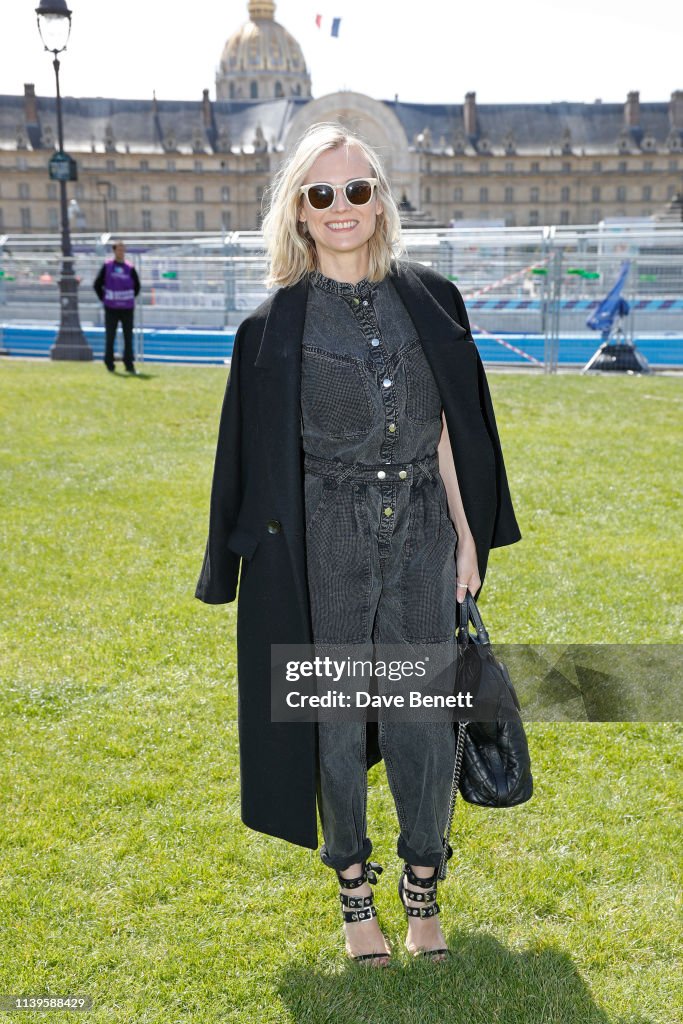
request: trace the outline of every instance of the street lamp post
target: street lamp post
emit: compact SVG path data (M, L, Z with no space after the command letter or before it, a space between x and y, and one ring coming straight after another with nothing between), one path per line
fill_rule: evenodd
M74 273L72 248L68 214L66 180L60 176L59 183L60 190L62 269L59 282L60 300L60 325L57 338L50 351L51 359L84 361L93 359L93 352L81 328L78 304L78 283ZM35 10L40 34L45 49L54 54L53 64L56 80L56 101L59 153L64 154L64 139L59 74L60 63L57 55L66 49L71 27L71 13L66 4L66 0L42 0Z

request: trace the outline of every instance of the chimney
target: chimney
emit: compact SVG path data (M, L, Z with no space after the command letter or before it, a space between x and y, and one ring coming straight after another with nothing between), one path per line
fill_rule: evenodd
M627 100L624 109L624 126L628 128L640 127L640 116L639 91L632 91L627 94Z
M464 129L466 136L473 138L477 136L476 92L468 92L465 97L465 101L463 113L464 121Z
M24 83L24 106L25 122L28 124L38 124L37 102L35 92L35 85L32 83Z
M212 126L211 105L209 95L209 89L205 88L203 91L202 110L203 116L203 123L205 128L208 129Z
M670 128L679 131L683 131L683 90L672 91L669 107L669 120Z

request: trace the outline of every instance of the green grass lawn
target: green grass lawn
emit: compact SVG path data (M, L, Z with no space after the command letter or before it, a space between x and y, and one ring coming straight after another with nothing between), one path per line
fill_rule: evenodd
M240 823L236 698L235 605L208 607L193 598L206 538L210 480L227 369L150 365L139 379L109 375L102 365L1 361L2 398L2 814L0 860L0 994L91 995L92 1012L23 1013L21 1020L278 1024L443 1024L673 1024L681 1021L681 728L679 723L531 723L527 726L535 779L534 798L516 809L483 809L458 801L452 837L455 853L439 892L444 930L455 955L447 966L411 960L402 948L406 922L397 899L396 817L381 763L371 770L369 817L375 857L386 867L375 890L379 918L396 952L391 971L364 969L345 960L336 878L315 853L249 830ZM492 551L480 604L493 641L677 643L680 635L680 381L674 378L533 377L490 372L490 382L523 542Z

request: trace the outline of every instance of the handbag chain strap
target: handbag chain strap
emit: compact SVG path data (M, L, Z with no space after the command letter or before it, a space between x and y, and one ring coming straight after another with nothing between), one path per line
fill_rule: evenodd
M448 814L445 832L443 840L443 849L437 877L440 881L445 879L447 871L447 854L461 772L464 749L465 732L467 728L468 722L464 720L459 720L454 766ZM465 644L469 643L469 621L471 617L476 630L479 643L490 643L489 637L473 596L467 591L465 598L460 605L458 641Z
M456 746L453 776L451 790L448 816L443 841L443 849L437 877L440 881L445 879L447 871L447 854L454 811L459 785L464 747L465 731L468 723L464 721L458 721L458 736Z

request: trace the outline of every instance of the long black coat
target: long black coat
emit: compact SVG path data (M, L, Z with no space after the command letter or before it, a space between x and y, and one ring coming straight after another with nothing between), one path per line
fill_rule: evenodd
M237 616L238 696L242 822L250 828L314 850L318 847L316 802L317 762L317 725L313 722L271 722L270 644L312 644L309 597L306 570L302 440L300 429L301 346L309 284L306 279L277 291L241 323L236 334L230 371L221 413L211 495L208 539L195 597L208 604L231 603L236 597L239 565L242 559ZM415 325L442 398L463 505L476 545L480 576L483 584L490 548L510 544L522 539L511 500L487 379L471 334L464 303L456 285L418 263L405 263L390 276ZM381 761L376 723L368 723L367 767Z

